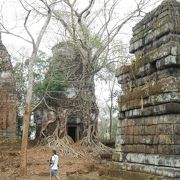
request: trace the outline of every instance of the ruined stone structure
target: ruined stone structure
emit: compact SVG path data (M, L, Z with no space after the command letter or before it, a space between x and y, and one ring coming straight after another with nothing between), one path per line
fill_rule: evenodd
M79 84L78 81L80 81L82 74L82 64L80 56L78 52L71 43L67 42L61 42L53 47L52 50L53 56L49 68L53 73L51 74L55 74L56 72L61 73L65 76L68 76L69 83L66 88L62 91L52 92L50 96L46 96L46 104L44 103L37 107L34 113L34 117L36 125L36 138L40 137L40 132L44 123L53 119L55 120L54 122L49 124L46 131L45 136L52 135L57 125L57 121L62 126L64 126L64 118L59 116L61 110L68 111L78 106L77 98L78 94L78 88ZM81 139L83 135L84 125L82 115L79 111L74 113L72 113L68 116L68 120L66 126L67 133L75 142ZM55 113L48 109L47 104L53 109ZM71 74L68 74L70 68L71 70Z
M130 42L130 52L135 54L135 60L132 64L120 67L117 71L117 75L118 81L122 88L123 93L119 98L119 119L118 130L116 140L116 152L113 156L114 160L119 162L119 166L121 169L145 172L171 178L180 178L180 2L175 0L164 1L163 3L151 12L146 15L133 29L133 36Z
M15 82L13 77L13 73L12 66L10 59L10 56L7 51L5 47L2 43L1 38L0 40L0 136L16 136L17 120L17 96L15 88Z

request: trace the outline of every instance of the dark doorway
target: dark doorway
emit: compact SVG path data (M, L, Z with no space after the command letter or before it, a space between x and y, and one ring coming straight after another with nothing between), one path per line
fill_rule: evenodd
M68 134L74 141L75 143L77 139L76 138L76 127L69 126L68 129Z

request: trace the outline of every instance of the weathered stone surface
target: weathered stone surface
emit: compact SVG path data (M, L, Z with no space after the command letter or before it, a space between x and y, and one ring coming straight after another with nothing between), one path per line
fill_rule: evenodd
M150 44L143 47L137 51L135 53L135 57L138 58L139 58L145 55L151 51L152 51L157 48L158 48L164 44L165 44L171 41L179 42L180 40L180 35L178 34L174 34L170 33L165 36L159 37L161 38L156 39L151 43Z
M160 145L162 144L158 145L158 154L164 155L168 155L175 154L175 149L174 145Z
M180 155L180 145L174 145L174 154L176 155Z
M121 125L121 128L124 128L130 124L127 122L132 121L133 123L133 127L137 126L141 126L145 125L145 126L161 124L172 124L174 129L174 132L178 133L180 123L179 114L170 114L166 115L156 116L151 117L153 116L147 117L142 117L134 119L124 119L119 121Z
M180 64L180 62L178 58L176 57L178 56L174 56L170 55L171 56L168 56L165 58L157 61L156 63L156 67L159 71L159 69L164 69L165 67L172 66L170 67L175 66L179 66Z
M146 85L135 88L132 90L126 90L126 91L119 99L120 103L125 104L123 103L128 102L132 100L140 100L143 98L145 98L154 95L162 94L170 92L179 92L180 90L180 77L172 77L172 76L170 77L161 79L161 80L149 82Z
M157 71L148 76L143 77L135 79L130 79L130 76L126 81L124 80L123 79L124 83L123 85L122 83L118 81L119 82L121 85L122 90L125 92L128 90L132 90L131 91L136 87L139 87L144 85L148 83L149 82L156 82L164 78L175 77L180 77L180 72L179 68L175 66L176 67L169 67L168 69L164 69L159 71Z
M176 156L168 155L156 155L142 154L128 153L126 157L127 161L134 163L144 164L146 163L152 165L157 165L162 166L162 165L166 167L170 167L179 168L180 166L180 157Z
M173 124L159 124L157 125L156 134L159 135L161 134L166 135L170 135L174 134Z
M163 145L166 144L174 144L174 140L173 135L159 135L159 144Z
M146 154L158 154L158 146L156 145L146 145Z
M166 0L156 9L148 14L133 30L133 37L131 40L130 52L134 52L136 58L132 64L126 65L118 69L116 75L123 91L122 95L118 98L119 108L119 126L120 132L117 137L120 141L118 148L124 156L122 162L127 162L123 168L127 168L133 170L158 174L167 177L180 178L180 105L180 34L180 2L173 0Z
M115 152L112 157L113 160L116 161L122 162L123 160L122 154L118 152Z
M174 143L178 145L180 145L180 135L178 134L177 136L176 133L173 137L174 139Z
M180 9L178 5L177 7L173 6L173 7L169 4L163 5L162 3L162 5L157 8L157 9L153 11L155 13L153 14L147 14L143 20L138 24L137 24L133 30L133 37L131 40L130 52L132 52L132 53L147 45L156 39L159 38L165 34L170 33L178 33L180 29L178 23L176 23L180 21L180 15L179 17L180 11ZM176 3L178 4L175 0L174 3ZM154 15L157 14L156 16Z
M145 126L145 130L144 134L147 135L155 135L156 134L156 130L157 126L155 125L151 125L149 126Z
M164 58L160 59L157 60L157 61L150 63L147 64L138 68L137 67L137 63L135 63L135 66L131 68L130 72L125 74L126 75L119 75L118 78L118 82L121 84L129 83L127 84L130 90L130 88L133 88L144 84L146 83L139 84L138 81L140 81L140 82L146 79L147 79L147 75L151 78L155 75L157 75L152 79L156 81L161 79L160 78L156 76L159 74L155 73L157 74L154 73L158 70L163 70L168 68L171 67L178 68L176 67L180 66L180 61L178 57L170 55ZM149 82L149 78L148 81L144 81L147 82ZM162 74L161 71L160 74ZM168 71L167 69L166 71ZM135 80L136 78L136 82ZM164 75L165 77L165 74Z
M146 137L142 136L135 135L134 138L134 144L145 144L146 140Z
M180 103L166 103L168 104L163 104L154 106L146 107L148 108L143 108L143 110L141 109L134 109L126 111L125 112L125 117L127 118L131 118L150 116L158 115L169 114L173 113L175 114L180 112Z
M180 92L171 92L167 93L164 93L156 95L153 95L146 98L133 100L128 101L122 104L121 105L121 109L120 109L121 111L125 111L133 109L145 107L152 106L160 104L168 103L173 102L179 102L180 100ZM119 103L121 103L120 101Z
M180 135L180 124L174 124L173 128L174 127L174 128L173 131L174 129L174 133Z
M4 134L8 136L16 136L17 121L17 94L15 88L15 84L13 76L13 72L12 65L10 60L10 56L7 51L4 45L2 43L0 38L0 130L3 130Z
M161 166L155 166L146 164L145 166L145 164L131 163L121 162L123 163L118 163L120 169L132 171L139 172L146 172L152 174L161 175L159 176L164 176L163 179L164 180L169 180L169 178L178 178L175 180L178 180L180 176L180 169L178 168L167 167ZM168 177L168 179L166 178L164 177Z

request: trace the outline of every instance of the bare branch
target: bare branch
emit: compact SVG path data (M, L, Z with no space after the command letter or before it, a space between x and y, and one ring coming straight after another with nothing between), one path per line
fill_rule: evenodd
M27 39L19 35L9 31L8 29L6 29L6 27L1 23L0 24L3 30L0 30L1 33L8 34L19 38L31 44L33 43ZM3 31L4 30L4 31Z
M139 12L137 9L133 12L127 17L125 19L122 23L113 29L112 28L111 32L108 34L112 36L106 38L104 41L105 41L102 48L96 51L96 53L95 53L93 58L94 60L98 58L99 58L99 57L106 48L107 48L108 44L110 44L117 35L123 26L130 20L135 17L137 17L136 13Z
M85 18L88 16L89 12L86 11L89 11L90 10L95 1L96 0L90 0L89 5L83 10L82 11L79 15L80 15L80 19L85 12L86 12L88 13L86 13Z
M36 41L36 47L38 50L41 41L46 30L52 16L52 12L49 6L48 9L48 15L44 24L43 27L42 27L38 37Z
M20 3L24 10L28 12L29 11L24 5L21 0L19 0Z
M35 42L33 37L29 31L26 25L30 14L32 12L29 10L25 19L24 23L24 27L27 33L30 37L32 41L33 47L34 50L35 48Z

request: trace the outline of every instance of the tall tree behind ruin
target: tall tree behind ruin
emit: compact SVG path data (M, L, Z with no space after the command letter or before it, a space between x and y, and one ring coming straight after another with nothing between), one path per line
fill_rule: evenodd
M111 43L118 34L122 27L131 19L138 16L141 12L142 8L148 3L142 0L137 4L137 8L131 13L119 21L113 27L109 25L111 25L113 12L116 6L119 1L115 0L110 6L107 5L113 1L109 1L111 0L104 1L103 8L98 12L94 13L93 14L91 10L93 9L95 1L93 0L90 1L87 7L80 11L77 10L76 6L78 2L77 0L72 1L64 0L58 1L57 0L58 4L54 2L50 1L49 4L45 1L42 0L37 2L42 3L47 11L48 12L44 12L44 8L39 5L36 6L36 2L23 1L26 5L24 6L21 0L20 2L27 13L24 23L24 27L26 31L30 38L30 40L25 38L20 35L11 32L7 29L3 23L1 23L1 32L11 34L24 40L29 43L33 46L33 50L30 58L29 59L29 73L28 90L26 98L26 104L24 118L25 125L23 139L24 143L22 143L22 166L21 166L23 170L20 172L26 172L26 155L28 132L29 120L31 109L32 88L33 82L33 65L36 58L38 49L45 31L50 20L52 13L54 18L64 27L67 37L73 41L75 46L78 48L83 60L83 75L81 80L82 94L82 99L80 99L83 105L82 106L83 111L87 119L87 129L92 126L90 122L93 118L96 123L97 121L97 116L93 116L99 113L98 112L95 100L94 81L94 75L107 63L104 61L109 55L109 53L112 47ZM34 10L42 17L46 17L45 23L42 28L38 34L37 41L35 41L32 34L31 34L27 25L31 15ZM92 25L96 18L99 18L99 13L104 14L102 25L98 28L95 23L96 32L92 34ZM89 93L87 93L86 89L91 81ZM83 104L85 102L84 99L90 99L89 103ZM62 11L62 6L67 8L67 11ZM52 12L52 8L54 5L58 5ZM36 18L35 14L31 19ZM92 106L92 108L88 108Z
M59 21L65 30L67 39L71 41L78 50L82 60L83 68L82 72L82 76L79 82L78 81L80 91L79 100L80 108L83 113L83 118L86 124L87 122L86 133L86 142L90 144L94 135L98 116L98 110L96 102L94 78L97 72L98 72L108 64L114 60L108 60L112 58L113 41L120 31L125 24L129 21L141 15L143 8L147 5L149 1L140 1L136 2L137 8L124 17L119 19L115 24L113 19L115 14L115 10L117 6L120 1L118 0L114 1L104 0L97 12L97 5L95 0L90 0L86 7L82 8L82 10L78 10L78 0L71 1L67 0L63 0L60 5L59 3L53 12L53 15L56 19L58 23ZM64 13L60 10L62 6L66 7ZM98 20L101 19L102 23Z
M87 125L85 130L87 137L86 139L88 143L91 143L92 138L95 134L97 121L98 117L98 110L96 102L95 92L94 75L98 72L108 64L113 62L114 58L112 58L113 41L118 35L123 26L129 21L135 18L140 16L142 11L145 6L147 6L149 1L143 0L136 2L137 7L128 14L114 22L115 16L115 12L116 8L120 1L118 0L112 1L106 0L101 4L96 4L96 0L90 0L86 8L80 8L83 10L78 10L77 6L79 2L78 0L71 1L67 0L57 1L56 6L52 12L53 17L57 23L64 31L66 37L61 37L70 41L78 51L81 57L82 63L82 76L78 83L80 92L79 97L79 109L83 113L83 117L84 121ZM42 9L32 4L31 7L36 10L36 12L42 15L46 15L41 11ZM97 5L102 5L97 11ZM101 19L102 23L98 20ZM72 73L67 71L68 74Z

